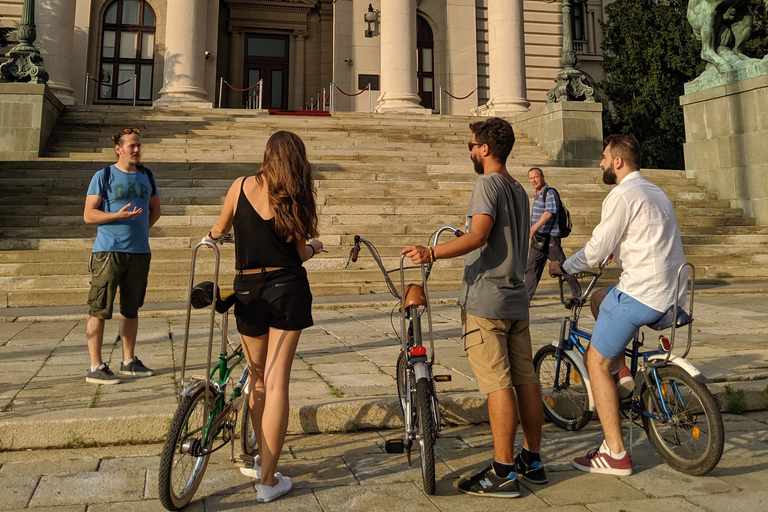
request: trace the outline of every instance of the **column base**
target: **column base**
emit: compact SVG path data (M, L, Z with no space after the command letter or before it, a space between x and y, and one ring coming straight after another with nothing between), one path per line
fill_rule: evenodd
M431 110L426 109L419 104L421 99L417 94L407 93L390 93L384 92L378 99L378 103L375 108L375 112L380 113L395 113L426 114L431 114Z
M525 97L499 97L497 98L491 98L484 107L486 107L483 115L499 117L506 117L529 111L530 103Z
M77 103L77 99L73 95L74 91L69 85L51 81L49 80L47 84L51 90L60 102L64 105L74 105Z
M208 93L205 89L194 87L171 87L160 90L160 98L153 102L153 106L189 106L207 108L212 108L212 102L207 100Z

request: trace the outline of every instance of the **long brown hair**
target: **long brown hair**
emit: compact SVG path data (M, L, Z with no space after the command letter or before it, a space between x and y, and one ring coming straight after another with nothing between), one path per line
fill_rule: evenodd
M278 131L271 136L267 142L260 172L255 176L260 185L264 180L267 185L270 207L274 213L276 231L288 241L299 239L310 239L318 237L316 202L316 190L309 163L307 159L305 145L299 136L289 131Z

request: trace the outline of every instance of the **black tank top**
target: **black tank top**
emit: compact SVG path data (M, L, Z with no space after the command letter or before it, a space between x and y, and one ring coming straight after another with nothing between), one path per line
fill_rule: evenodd
M236 263L236 270L246 270L267 267L294 267L299 266L303 263L296 250L293 242L287 242L276 232L274 218L265 221L253 207L245 194L243 188L246 177L241 183L241 188L233 221L235 241Z

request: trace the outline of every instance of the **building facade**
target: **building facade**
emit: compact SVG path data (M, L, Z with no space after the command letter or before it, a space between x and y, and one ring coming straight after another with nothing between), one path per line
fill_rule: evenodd
M253 93L260 88L262 108L301 109L333 94L336 110L392 112L509 115L543 103L559 69L562 40L562 3L539 0L36 0L37 49L41 50L52 90L64 104L132 104L135 96L137 105L193 105L238 108L255 105ZM604 8L601 0L571 0L574 43L582 71L593 80L601 79L600 26ZM5 26L18 26L23 0L0 1L0 22Z

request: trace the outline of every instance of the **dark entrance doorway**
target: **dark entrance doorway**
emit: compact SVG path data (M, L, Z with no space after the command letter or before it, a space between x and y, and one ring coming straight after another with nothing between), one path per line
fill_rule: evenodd
M426 108L434 110L435 106L434 61L434 42L432 29L427 21L421 16L417 16L417 45L418 65L417 69L418 85L418 93L421 100L420 105Z
M263 79L262 108L267 109L271 108L288 109L289 36L271 35L247 35L246 40L244 75L244 88L251 87ZM243 95L243 103L247 102L247 97Z

